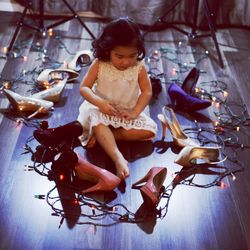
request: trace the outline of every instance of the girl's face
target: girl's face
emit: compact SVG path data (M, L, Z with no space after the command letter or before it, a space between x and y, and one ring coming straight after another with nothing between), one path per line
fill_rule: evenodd
M132 66L136 65L137 62L138 52L136 47L118 46L116 46L110 53L110 58L111 62L115 68L116 67L119 70L125 70Z

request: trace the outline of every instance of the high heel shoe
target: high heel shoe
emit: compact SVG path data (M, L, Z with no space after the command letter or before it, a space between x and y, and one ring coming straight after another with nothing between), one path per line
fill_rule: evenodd
M74 143L75 140L78 140L78 137L82 134L83 130L82 126L78 121L74 121L61 126L60 126L56 128L44 128L46 129L40 128L38 129L33 131L33 135L36 140L42 145L46 147L56 147L63 144L68 143Z
M14 109L19 112L34 112L28 116L29 119L33 117L39 113L48 113L51 109L52 111L53 104L54 106L53 102L38 99L30 97L26 97L18 94L8 89L3 89L3 92L7 98Z
M121 181L122 180L112 173L106 170L96 166L89 162L85 160L82 156L78 154L78 162L75 167L76 176L77 176L81 179L97 182L96 185L93 186L82 191L82 193L86 194L91 192L100 191L111 191L117 187L120 183Z
M63 80L58 81L58 83L51 87L47 89L41 91L30 96L30 97L34 98L41 99L53 102L59 102L61 98L62 93L66 85L67 81L67 79L63 79Z
M166 106L165 105L162 109L162 114L158 114L157 118L161 121L162 127L162 137L163 141L165 139L166 129L168 127L173 137L173 140L175 144L182 148L188 145L197 146L198 146L198 144L186 135L183 131L177 119L173 110L173 109L170 108ZM168 111L168 116L167 114ZM169 118L170 116L170 120Z
M191 95L195 94L194 93L194 90L198 80L200 74L200 70L195 67L193 67L184 80L181 87L185 92Z
M172 83L168 89L168 93L170 97L172 104L174 108L180 110L184 110L188 112L193 112L204 109L210 106L211 106L211 102L207 100L203 100L197 97L191 95L187 93L180 87L177 84L173 83Z
M217 164L221 163L227 159L227 157L221 160L219 160L219 156L220 154L219 149L220 151L221 147L204 147L186 146L181 150L176 159L175 162L176 163L184 167L190 167L197 164ZM202 163L198 163L198 160L202 159Z
M76 71L80 71L82 67L89 65L92 62L93 58L93 54L91 50L82 50L78 52L77 53L71 62L69 62L68 67L68 68L73 70Z
M132 187L134 189L139 189L144 200L145 204L151 207L155 207L157 205L162 187L167 174L167 168L163 167L152 167L144 177L138 181L133 184ZM137 185L143 183L146 182L144 185Z
M67 82L70 82L76 80L79 75L80 74L74 71L75 70L67 69L44 69L40 74L37 79L38 86L42 88L45 88L52 85L56 83L60 80L67 79Z

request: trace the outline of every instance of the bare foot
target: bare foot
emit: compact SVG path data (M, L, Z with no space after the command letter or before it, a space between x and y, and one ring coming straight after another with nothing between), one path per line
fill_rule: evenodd
M91 148L94 147L95 143L96 145L96 137L93 135L89 140L86 146L87 148Z
M129 178L129 172L128 163L125 159L121 159L116 162L115 163L116 168L117 172L116 173L119 178L123 180L127 178L128 176Z

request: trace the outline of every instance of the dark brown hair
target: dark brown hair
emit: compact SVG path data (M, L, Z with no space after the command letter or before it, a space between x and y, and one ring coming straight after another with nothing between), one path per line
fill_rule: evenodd
M142 60L145 56L145 49L143 39L138 25L129 18L120 18L110 22L103 30L100 36L92 43L94 56L102 61L106 61L110 60L110 52L114 47L119 46L131 46L131 45L136 47L138 51L138 55L137 59Z

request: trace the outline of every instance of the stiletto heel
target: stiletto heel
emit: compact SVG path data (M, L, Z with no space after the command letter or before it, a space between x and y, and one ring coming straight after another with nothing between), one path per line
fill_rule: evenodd
M61 82L61 80L56 83L55 86L49 88L41 91L30 96L30 97L34 98L41 99L53 102L59 102L63 91L66 85L67 81L67 79L63 79Z
M48 113L52 108L54 104L53 103L53 102L38 99L30 97L26 97L18 94L12 91L7 89L3 89L3 92L9 101L13 108L17 111L21 113L24 112L33 112L32 114L27 117L27 118L31 118L35 116L36 114L41 113Z
M141 179L133 184L132 187L134 189L139 189L146 205L151 206L156 206L158 202L160 194L160 192L167 174L167 168L163 167L152 167L146 175ZM142 183L143 183L146 182L144 185L138 185Z
M202 163L203 163L208 164L218 164L224 162L227 158L226 156L223 160L219 160L219 156L220 154L219 149L220 151L221 147L200 147L186 146L181 150L176 159L175 162L176 163L184 167L190 167L197 164L202 164L197 162L199 161L198 160L202 159Z
M81 179L98 182L97 183L97 184L93 186L82 191L82 193L86 194L91 192L102 191L111 191L117 187L120 183L121 179L117 177L117 176L106 170L96 166L91 163L87 161L81 156L78 153L78 162L75 168L76 176L77 176Z
M166 128L168 127L173 137L174 143L180 147L184 147L188 145L194 146L198 146L198 144L186 135L183 131L177 119L173 110L173 109L170 108L166 106L165 105L162 109L162 114L158 114L157 118L161 121L162 127L162 136L163 140L165 138ZM167 117L167 113L168 111L168 115ZM169 118L170 116L170 120Z

